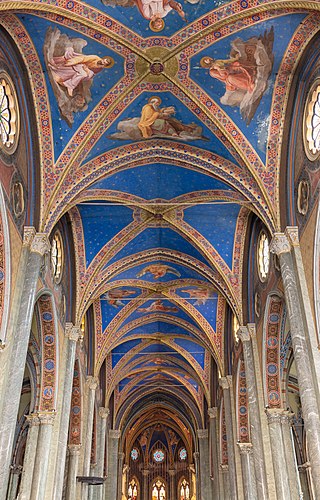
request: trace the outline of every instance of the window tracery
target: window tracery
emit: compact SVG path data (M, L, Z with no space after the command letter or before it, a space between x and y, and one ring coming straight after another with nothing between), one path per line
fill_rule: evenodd
M59 231L56 231L53 237L51 248L51 264L53 276L56 283L58 283L61 281L63 265L64 257L62 237Z
M259 234L258 247L257 260L259 277L262 282L266 281L269 271L270 263L270 259L269 240L265 232L263 231Z
M17 101L12 81L6 73L1 73L0 76L0 147L7 153L13 153L16 148L18 136L19 122L19 113Z
M304 119L303 131L305 151L308 158L313 161L319 156L320 152L320 84L318 80L311 88L308 95L306 103Z
M167 499L166 492L166 486L163 480L159 479L154 483L153 482L152 491L152 500L165 500Z

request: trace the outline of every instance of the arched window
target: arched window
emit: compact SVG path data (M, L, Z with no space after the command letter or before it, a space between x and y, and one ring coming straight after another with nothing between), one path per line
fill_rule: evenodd
M183 478L180 484L179 491L179 495L178 500L190 500L190 489L189 482L184 478Z
M129 484L128 491L128 500L138 500L138 484L135 479L136 478L132 478Z
M152 491L152 500L167 500L166 487L165 483L164 482L160 477L154 484L153 482Z

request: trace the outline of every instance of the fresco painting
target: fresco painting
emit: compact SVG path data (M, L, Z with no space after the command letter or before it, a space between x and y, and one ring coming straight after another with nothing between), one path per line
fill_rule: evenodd
M230 59L217 59L207 56L203 57L200 62L200 66L209 70L210 77L215 78L225 84L225 93L220 99L220 103L230 106L235 106L239 107L243 120L249 125L254 115L262 97L267 88L268 80L272 70L274 57L273 55L274 31L273 27L258 37L253 37L245 41L241 38L236 38L231 44Z
M156 280L165 276L168 274L172 274L179 277L181 276L180 272L178 271L174 268L170 266L163 264L152 264L150 265L145 267L135 276L139 277L143 277L147 274L151 274L154 280Z

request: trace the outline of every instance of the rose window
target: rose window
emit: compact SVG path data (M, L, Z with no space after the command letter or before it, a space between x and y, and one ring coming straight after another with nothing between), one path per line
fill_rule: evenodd
M12 85L7 78L2 77L0 80L0 146L4 147L7 152L13 152L13 149L16 143L18 123L18 109Z
M134 447L131 451L131 457L133 461L136 461L138 459L139 455L139 453L137 449L135 448Z
M159 449L156 449L153 454L153 458L155 462L160 463L164 461L165 457L165 455L163 451Z

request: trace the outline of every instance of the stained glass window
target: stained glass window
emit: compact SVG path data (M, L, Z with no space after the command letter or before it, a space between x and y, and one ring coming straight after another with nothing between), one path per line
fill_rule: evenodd
M164 461L165 457L165 455L163 451L159 449L158 449L154 451L153 456L154 461L160 463Z
M136 461L138 459L139 455L139 453L137 449L135 448L134 447L131 451L131 456L132 460Z
M7 152L13 152L12 149L16 142L17 129L18 125L18 110L16 101L13 90L13 85L9 83L9 79L6 77L1 77L0 80L0 146L4 146Z
M260 234L259 238L258 247L258 266L259 276L261 281L265 281L268 275L269 271L270 260L269 241L267 235L262 231Z
M51 249L51 263L53 276L57 284L61 280L63 263L63 247L62 238L60 232L56 231L53 237Z
M185 461L187 458L187 452L185 448L181 448L179 451L179 459L183 461Z
M316 159L320 152L320 85L318 84L310 90L305 112L304 137L305 148L307 156L312 160Z

